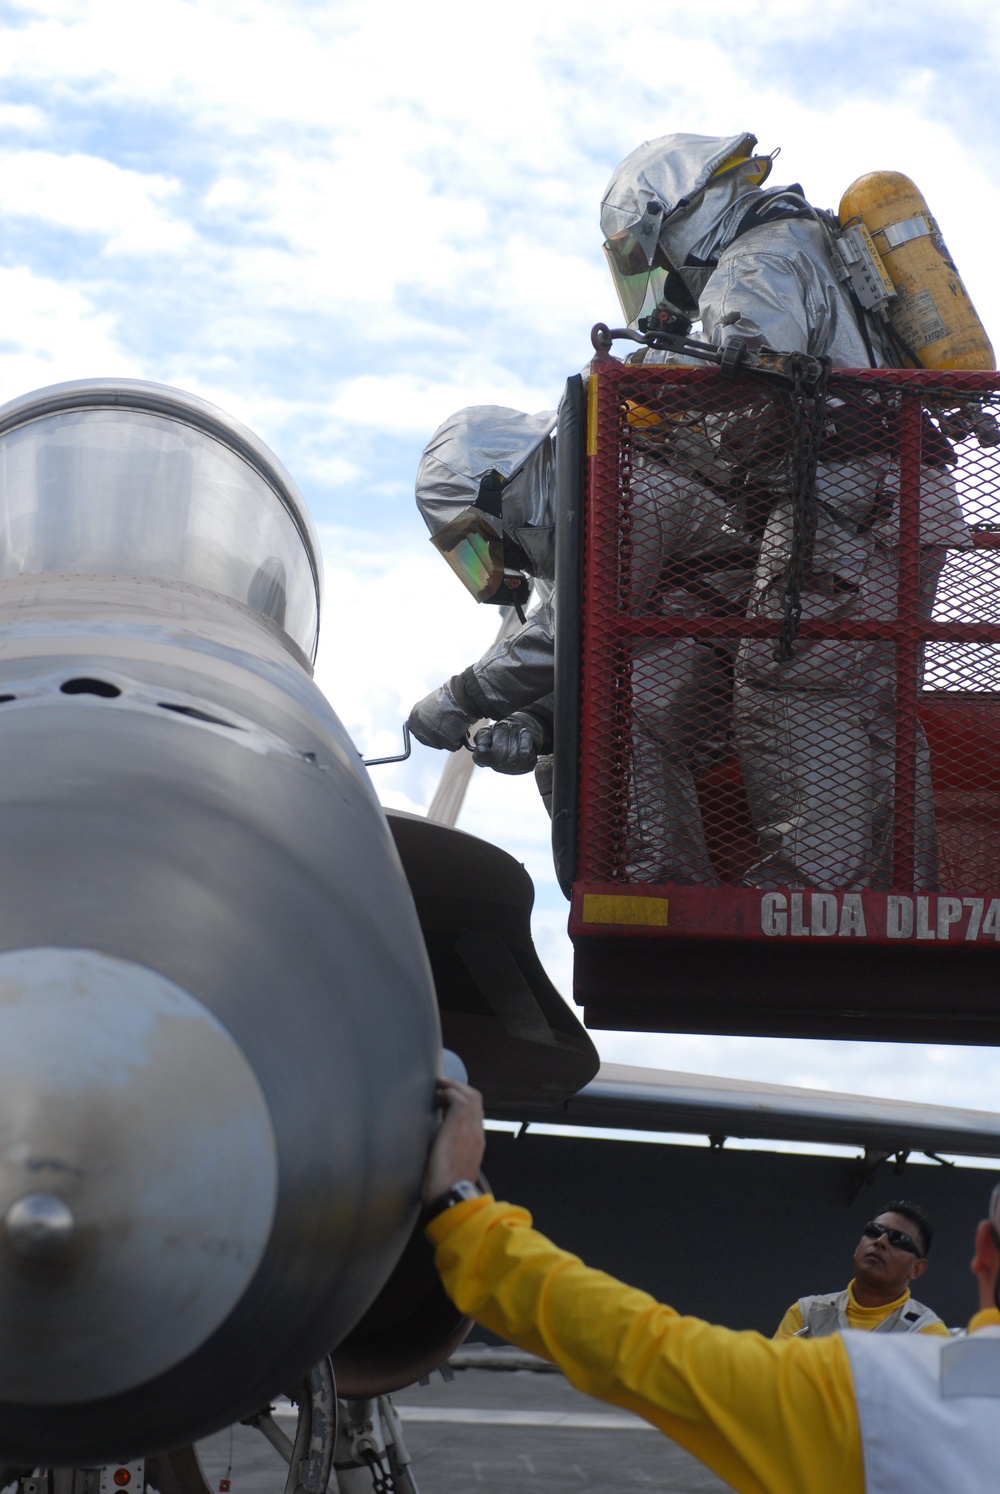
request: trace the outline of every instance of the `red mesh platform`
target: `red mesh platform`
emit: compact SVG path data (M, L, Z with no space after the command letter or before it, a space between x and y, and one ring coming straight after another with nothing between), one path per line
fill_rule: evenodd
M576 993L593 1024L681 1029L1000 1039L1000 790L1000 376L888 370L832 374L819 421L819 455L810 513L798 515L796 421L811 412L783 390L708 370L606 362L590 377L577 862L570 928L576 947Z

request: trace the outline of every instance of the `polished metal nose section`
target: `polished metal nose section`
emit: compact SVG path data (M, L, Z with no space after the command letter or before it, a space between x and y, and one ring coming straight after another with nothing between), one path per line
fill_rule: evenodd
M91 950L42 947L0 952L0 1402L63 1405L119 1394L163 1372L203 1344L241 1299L260 1261L270 1234L277 1184L277 1160L269 1110L254 1074L230 1033L198 999L153 969Z
M49 1259L60 1255L73 1237L75 1226L73 1213L65 1202L53 1194L38 1192L23 1195L10 1205L4 1217L4 1226L7 1239L15 1251L28 1259Z

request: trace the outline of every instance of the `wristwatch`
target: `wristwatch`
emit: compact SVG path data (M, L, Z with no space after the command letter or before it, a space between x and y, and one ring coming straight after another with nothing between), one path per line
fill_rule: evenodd
M483 1196L484 1190L478 1183L467 1179L462 1179L453 1184L434 1199L426 1206L424 1219L426 1223L460 1203L472 1198Z

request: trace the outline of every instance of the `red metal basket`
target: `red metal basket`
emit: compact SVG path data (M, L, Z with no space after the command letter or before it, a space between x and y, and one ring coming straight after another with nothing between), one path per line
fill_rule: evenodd
M797 405L791 393L710 370L597 362L589 381L576 859L570 927L576 950L575 992L593 1026L1000 1041L1000 428L1000 375L884 370L833 373L820 419L819 459L810 513L795 496ZM790 657L776 658L797 555L801 612Z

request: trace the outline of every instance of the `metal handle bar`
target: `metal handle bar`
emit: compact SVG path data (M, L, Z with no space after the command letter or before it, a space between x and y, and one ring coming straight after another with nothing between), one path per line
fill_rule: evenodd
M405 761L410 757L412 748L408 724L404 721L402 725L402 731L404 750L401 754L373 759L362 759L364 765L368 767Z

